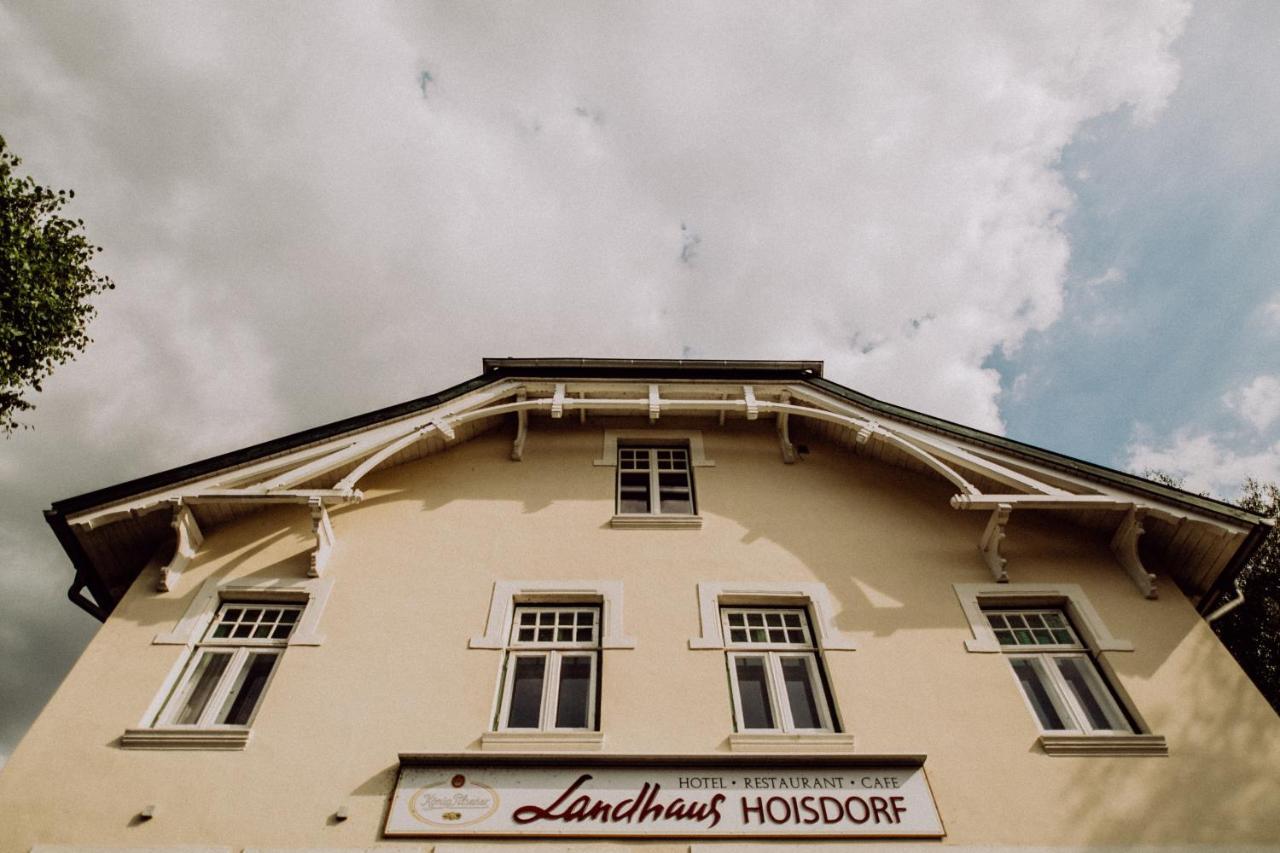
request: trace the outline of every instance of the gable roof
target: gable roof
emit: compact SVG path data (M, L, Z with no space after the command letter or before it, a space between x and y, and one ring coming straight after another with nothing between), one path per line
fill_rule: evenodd
M891 462L943 474L961 490L951 504L959 509L1001 510L1054 509L1092 526L1113 526L1132 539L1132 561L1139 561L1137 540L1145 532L1144 551L1155 552L1204 611L1229 587L1269 530L1269 520L1243 508L884 402L824 378L822 361L768 361L485 358L480 376L433 394L55 502L44 515L77 569L68 597L98 618L104 618L176 527L180 513L197 530L192 508L216 523L264 502L308 502L318 513L331 503L359 499L354 481L370 470L440 450L463 426L472 433L533 410L559 416L565 407L642 413L647 405L712 413L717 400L665 395L682 388L704 389L724 385L717 410L752 420L760 414L814 418L827 438ZM994 573L1004 563L997 553L986 555ZM1139 584L1145 569L1132 568ZM344 474L333 489L323 486Z

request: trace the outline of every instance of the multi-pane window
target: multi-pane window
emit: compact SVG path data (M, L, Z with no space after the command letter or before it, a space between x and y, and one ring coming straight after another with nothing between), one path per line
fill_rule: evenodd
M515 607L505 669L498 728L505 730L593 730L597 728L600 608L595 606L527 606Z
M251 722L282 652L302 613L303 606L290 604L260 604L228 602L222 604L154 723L156 727L187 726L203 728L247 726Z
M1042 729L1048 732L1074 731L1101 734L1133 733L1133 728L1100 672L1091 654L1061 610L987 610L983 611L1009 661L1020 686Z
M735 719L739 731L834 731L834 717L824 685L824 679L806 612L802 609L727 607L720 609Z
M655 447L621 446L618 450L617 506L619 514L694 514L694 496L688 448L684 447L659 446Z

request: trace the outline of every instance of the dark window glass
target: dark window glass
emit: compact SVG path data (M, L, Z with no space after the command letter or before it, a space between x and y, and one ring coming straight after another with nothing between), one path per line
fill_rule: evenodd
M218 722L229 725L246 725L252 716L276 662L278 655L273 653L255 653L250 655L241 671L236 684L228 695Z
M739 657L734 660L741 704L744 729L773 729L774 725L766 676L764 659L759 657Z
M1066 727L1050 699L1047 691L1042 682L1042 676L1033 660L1022 658L1013 658L1011 663L1024 692L1030 701L1042 727L1047 730L1062 730Z
M539 726L546 658L539 657L516 657L514 663L515 669L512 680L512 694L507 724L508 728L535 728Z
M813 729L822 728L816 698L807 663L804 659L796 657L782 657L781 664L785 688L794 725L798 729Z
M589 656L563 656L560 661L560 671L558 701L555 724L557 728L586 728L588 724L592 661Z

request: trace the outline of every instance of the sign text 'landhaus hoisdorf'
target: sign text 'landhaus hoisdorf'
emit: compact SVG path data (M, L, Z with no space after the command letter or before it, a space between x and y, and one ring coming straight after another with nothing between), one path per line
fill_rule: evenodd
M777 765L665 766L590 764L539 765L530 759L528 765L464 763L402 766L387 819L386 836L767 837L939 837L945 834L921 766L824 765Z

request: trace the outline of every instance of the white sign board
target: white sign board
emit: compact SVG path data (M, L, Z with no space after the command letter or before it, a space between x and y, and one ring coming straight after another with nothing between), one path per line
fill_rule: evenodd
M385 836L515 837L520 836L592 837L803 838L868 838L941 837L945 833L921 766L877 765L857 763L787 764L617 763L541 764L529 757L520 764L467 758L455 762L403 763L387 816Z

